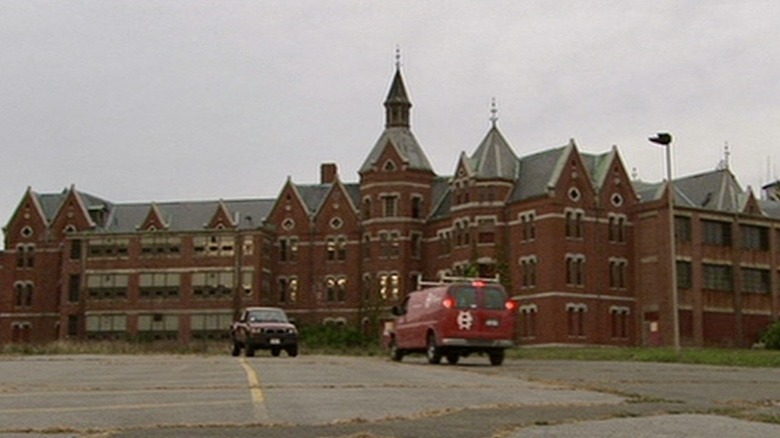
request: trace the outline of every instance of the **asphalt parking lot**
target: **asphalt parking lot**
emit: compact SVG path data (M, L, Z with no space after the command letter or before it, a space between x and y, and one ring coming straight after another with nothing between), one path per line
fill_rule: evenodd
M376 357L304 356L295 358L151 355L137 356L78 356L0 357L0 437L169 437L173 436L358 437L420 437L611 436L635 436L714 436L780 436L780 370L642 363L508 360L502 367L489 367L483 358L470 358L457 366L430 366L421 358L408 358L402 364Z

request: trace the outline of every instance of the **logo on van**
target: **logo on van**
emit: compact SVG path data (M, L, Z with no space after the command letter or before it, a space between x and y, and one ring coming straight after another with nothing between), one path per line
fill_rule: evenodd
M466 311L460 311L457 317L458 326L460 330L470 330L473 324L473 317L470 312Z

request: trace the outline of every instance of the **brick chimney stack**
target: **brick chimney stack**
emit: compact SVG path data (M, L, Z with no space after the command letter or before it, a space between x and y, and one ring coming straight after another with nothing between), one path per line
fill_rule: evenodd
M321 166L321 184L330 184L335 182L338 174L337 165L334 163L322 163Z

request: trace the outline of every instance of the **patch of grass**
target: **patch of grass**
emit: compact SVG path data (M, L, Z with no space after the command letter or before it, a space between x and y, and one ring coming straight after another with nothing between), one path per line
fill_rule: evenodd
M605 347L550 347L548 348L525 348L513 349L508 352L508 357L531 360L574 360L597 361L623 361L677 363L730 366L761 367L780 367L780 351L706 348L683 348L679 355L671 348Z

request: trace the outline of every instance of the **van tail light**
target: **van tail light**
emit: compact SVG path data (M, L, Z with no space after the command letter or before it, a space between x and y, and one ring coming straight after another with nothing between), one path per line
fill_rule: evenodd
M483 287L487 284L483 281L479 280L475 280L471 282L472 286L480 288L481 287Z
M444 308L450 309L454 307L454 301L451 297L447 297L442 300L442 304Z
M518 308L518 304L514 301L512 300L510 300L505 303L505 308L510 311L514 311Z

